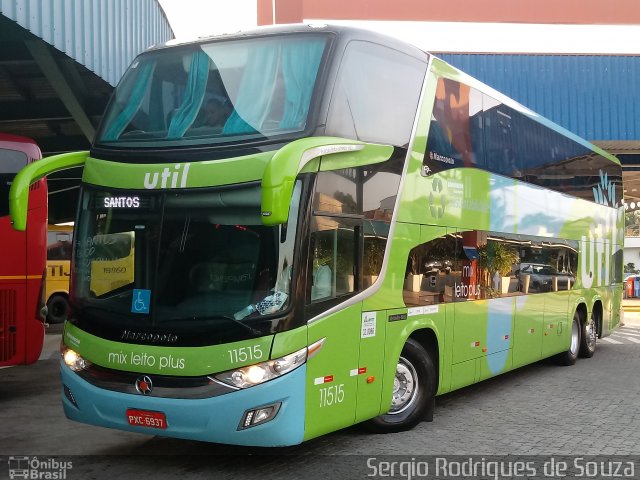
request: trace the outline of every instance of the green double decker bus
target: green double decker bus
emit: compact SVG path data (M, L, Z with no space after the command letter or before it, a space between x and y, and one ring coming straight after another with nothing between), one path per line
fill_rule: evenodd
M550 356L567 365L594 354L597 340L617 327L621 316L623 221L621 165L612 156L431 55L395 39L347 27L297 25L276 27L153 48L136 58L117 87L90 151L53 156L23 168L11 187L10 204L15 228L24 228L29 184L53 171L83 165L84 170L73 242L68 320L64 328L61 363L64 414L75 421L136 432L233 444L267 446L292 445L362 421L376 432L402 431L433 418L434 397Z

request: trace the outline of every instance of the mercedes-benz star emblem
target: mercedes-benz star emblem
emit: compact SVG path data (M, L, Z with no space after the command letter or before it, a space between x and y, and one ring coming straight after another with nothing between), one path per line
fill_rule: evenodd
M136 390L143 395L148 395L152 392L153 388L152 379L148 376L142 376L138 377L135 383Z

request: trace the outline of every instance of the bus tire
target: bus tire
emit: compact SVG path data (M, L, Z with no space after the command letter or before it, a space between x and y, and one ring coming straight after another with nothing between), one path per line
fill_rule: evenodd
M418 342L409 338L403 347L396 370L393 392L391 409L387 413L374 418L365 423L366 428L376 433L390 433L410 430L423 420L432 421L437 381L437 373L435 364L429 352Z
M48 314L47 315L47 322L51 324L63 323L66 319L68 314L69 306L66 296L59 294L55 294L50 297L47 303Z
M579 356L585 358L590 358L595 354L599 319L597 314L593 310L589 320L584 322L581 331L581 338Z
M569 348L567 351L560 354L556 357L557 362L561 365L567 366L574 365L578 357L581 345L582 329L583 329L580 315L577 310L574 314L571 329L571 339Z

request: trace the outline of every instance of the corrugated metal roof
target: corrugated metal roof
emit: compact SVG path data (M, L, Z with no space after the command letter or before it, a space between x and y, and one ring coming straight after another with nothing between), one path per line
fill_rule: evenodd
M116 85L127 67L138 53L155 44L163 43L173 38L173 33L166 17L157 0L0 0L0 13L16 22L23 27L94 72L112 85Z
M580 136L592 141L640 141L640 56L544 55L464 54L439 54L435 55Z

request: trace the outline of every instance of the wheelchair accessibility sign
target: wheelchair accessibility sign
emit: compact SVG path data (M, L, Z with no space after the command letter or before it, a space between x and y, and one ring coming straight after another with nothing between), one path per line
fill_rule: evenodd
M131 309L131 313L137 313L148 314L150 307L150 299L151 291L147 289L133 289L133 295Z

